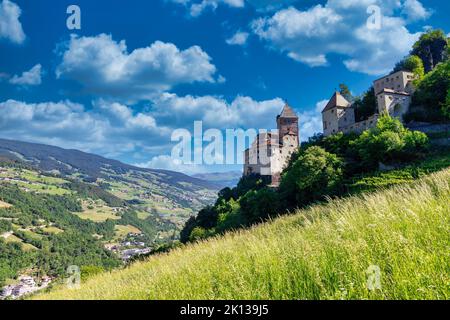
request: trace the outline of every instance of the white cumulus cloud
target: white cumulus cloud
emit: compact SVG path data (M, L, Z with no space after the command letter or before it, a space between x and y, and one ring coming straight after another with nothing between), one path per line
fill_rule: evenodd
M409 21L413 21L422 20L429 18L431 15L431 11L427 10L420 1L416 0L405 0L402 12L406 16Z
M83 105L69 101L34 103L30 103L13 100L8 100L0 103L0 137L49 144L67 148L73 148L113 157L135 152L138 148L153 147L157 144L169 143L171 130L162 126L158 126L154 117L146 112L135 112L127 106L117 103L110 103L100 100L93 103L93 108L86 109Z
M411 7L415 7L416 19L419 5L423 8L418 0L401 2L397 0L329 0L323 5L317 5L303 11L292 7L280 10L271 16L260 18L252 22L252 31L271 47L279 50L295 60L313 67L328 65L329 54L340 54L343 58L343 62L349 70L375 75L379 75L390 71L393 66L410 51L413 44L419 37L421 33L411 33L407 27L407 21L401 16L407 12L410 17L412 13ZM367 22L370 17L366 10L373 4L380 8L381 28L369 28ZM421 16L425 18L423 11Z
M278 98L272 100L260 101L256 101L250 97L237 96L233 101L229 102L220 97L212 96L180 96L170 93L164 93L159 98L154 100L154 115L164 123L169 123L173 127L181 127L187 124L193 124L194 121L203 121L204 126L221 129L236 128L272 129L276 126L275 122L275 118L281 111L284 105L283 100Z
M230 45L239 45L241 46L246 44L249 36L249 33L240 31L238 31L230 38L226 40L226 43Z
M246 5L244 0L169 0L172 2L184 5L189 8L190 15L194 17L200 16L206 9L216 10L219 5L224 4L230 7L237 8L242 8Z
M19 20L22 12L20 7L16 4L8 0L3 0L0 4L0 39L5 38L14 43L19 44L23 43L26 37L21 24Z
M58 78L71 79L79 82L88 90L94 93L115 97L140 98L148 98L158 92L166 91L178 84L200 82L216 82L215 76L216 68L211 62L211 57L198 46L193 46L182 51L173 44L157 41L147 47L138 49L128 52L125 41L115 42L110 35L101 34L94 37L80 37L73 35L65 50L62 54L62 61L58 67L56 73Z
M23 72L22 75L18 76L19 75L15 75L8 81L12 84L24 86L36 86L41 84L42 82L42 67L40 64L36 64L31 70Z
M207 172L207 168L205 166L193 164L185 163L178 159L174 159L168 155L160 155L158 156L154 156L150 161L139 163L134 164L135 166L143 168L157 169L181 172L185 174L195 174Z

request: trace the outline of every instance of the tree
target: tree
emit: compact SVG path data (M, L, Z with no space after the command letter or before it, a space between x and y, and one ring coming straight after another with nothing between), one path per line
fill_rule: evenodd
M447 114L447 119L450 119L446 111L447 109L446 104L448 92L450 88L450 61L439 64L433 71L424 76L424 78L418 84L412 100L411 111L405 118L406 121L414 120L418 121L439 122L445 121L445 114Z
M278 212L278 202L279 202L277 193L273 189L266 188L259 190L252 190L250 191L240 199L240 210L243 217L248 225L249 225L266 220L267 218L275 216Z
M353 101L353 96L349 88L346 84L339 84L340 91L339 91L342 96L348 101L351 102Z
M414 45L412 50L411 55L415 55L419 57L423 62L426 74L431 71L440 63L448 59L448 43L447 38L445 34L442 30L430 30L423 34L420 38Z
M196 218L192 216L191 216L185 224L183 228L180 233L180 242L185 243L186 243L189 241L191 233L196 226Z
M334 154L328 152L322 148L317 146L312 146L303 152L298 158L289 171L283 175L280 187L280 193L284 206L288 208L292 208L306 205L314 201L323 200L324 195L331 196L337 193L339 184L343 177L343 169L344 165L343 161Z
M224 201L219 205L216 208L219 214L217 226L216 231L220 233L230 230L240 228L246 224L240 210L240 203L232 198L226 202Z
M367 119L371 116L375 114L377 111L377 103L374 89L372 86L362 97L358 97L355 101L353 105L355 109L355 117L356 121L362 121Z
M423 78L425 71L423 62L419 57L415 55L412 55L408 57L403 61L403 68L405 71L409 71L414 73L418 78L419 80Z

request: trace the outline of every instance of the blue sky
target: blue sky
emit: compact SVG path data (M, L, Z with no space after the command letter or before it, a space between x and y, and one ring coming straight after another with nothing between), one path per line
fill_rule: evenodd
M86 0L0 0L0 137L44 143L96 153L132 164L189 172L238 170L240 166L182 166L169 158L174 143L169 140L175 128L192 129L194 120L202 120L205 128L263 128L270 129L275 126L275 116L281 110L284 98L300 114L302 140L321 130L320 109L340 83L347 83L354 94L360 94L369 88L373 80L389 71L397 61L407 54L414 42L426 28L432 27L450 31L448 16L450 5L446 0L326 0L322 1L216 0L130 0L126 1ZM67 6L77 4L81 10L81 30L69 30L66 26ZM379 29L368 29L368 9L373 4L381 9L381 24Z

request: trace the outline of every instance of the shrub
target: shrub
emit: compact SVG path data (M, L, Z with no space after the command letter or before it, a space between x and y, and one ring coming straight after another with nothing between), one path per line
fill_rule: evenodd
M214 230L207 230L201 227L195 227L192 231L189 238L189 241L193 242L195 241L199 241L207 238L214 234Z

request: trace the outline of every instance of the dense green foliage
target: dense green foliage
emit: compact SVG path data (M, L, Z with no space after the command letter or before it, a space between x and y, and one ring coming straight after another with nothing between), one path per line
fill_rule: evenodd
M425 71L424 64L421 58L415 55L410 55L396 65L393 71L393 73L400 71L407 71L411 72L415 74L418 80L422 79L425 74Z
M107 204L112 207L120 207L124 205L125 201L115 196L96 185L84 183L79 181L73 181L69 182L68 188L77 192L79 196L84 197L89 197L95 200L99 199L103 200Z
M15 186L6 185L0 185L0 199L12 205L12 207L0 209L0 217L14 219L18 218L16 222L21 226L16 228L7 220L0 220L0 233L14 230L14 235L26 244L32 245L35 249L25 252L19 243L10 243L0 242L0 252L9 258L0 257L0 285L6 279L16 276L18 271L26 267L31 267L37 272L55 276L64 274L66 268L70 265L95 265L110 269L119 265L119 261L110 252L105 250L100 242L93 237L94 233L106 239L111 238L114 234L114 224L110 221L99 223L81 219L72 213L82 210L78 200L72 196L57 196L25 192ZM57 235L37 228L34 234L24 230L41 225L43 221L52 221L52 226L65 231Z
M362 121L367 119L377 113L377 105L375 93L374 89L372 87L360 97L355 98L353 105L355 112L355 121Z
M410 113L405 116L406 121L414 120L432 122L442 122L450 119L450 115L448 113L447 97L450 90L450 60L447 61L436 66L434 70L428 73L417 85L417 89L413 96L411 109Z
M330 153L318 146L311 146L303 152L301 152L298 158L284 174L279 190L281 198L285 208L292 208L301 204L305 204L324 199L324 196L331 196L337 194L341 180L342 182L344 165L343 161L335 154Z
M0 286L3 286L6 279L14 278L18 275L18 271L31 265L36 254L32 253L23 251L20 244L16 243L5 243L1 237L0 240Z
M420 57L423 63L426 74L431 71L440 63L448 59L448 40L446 34L441 30L429 30L421 36L419 40L414 44L411 54Z
M352 144L363 163L368 168L375 169L380 162L386 163L405 162L414 158L422 152L425 152L428 144L428 138L425 134L420 132L407 130L398 119L395 119L385 116L380 118L375 128L363 132Z
M384 165L399 166L404 167L413 161L423 159L425 155L431 155L428 146L428 137L420 132L414 132L406 129L398 119L384 115L380 119L376 127L366 131L360 135L354 134L345 135L341 133L328 137L316 136L302 146L292 157L282 176L280 187L276 190L267 186L267 182L257 176L243 177L237 187L233 189L227 188L221 191L216 204L200 211L197 217L191 217L181 233L181 242L200 240L225 231L250 226L296 209L310 205L316 202L325 201L328 197L342 196L361 191L366 185L368 190L372 190L373 185L368 182L371 177L379 177L378 166L382 161ZM359 184L357 179L365 179L363 183ZM443 166L437 166L435 171L440 170Z

